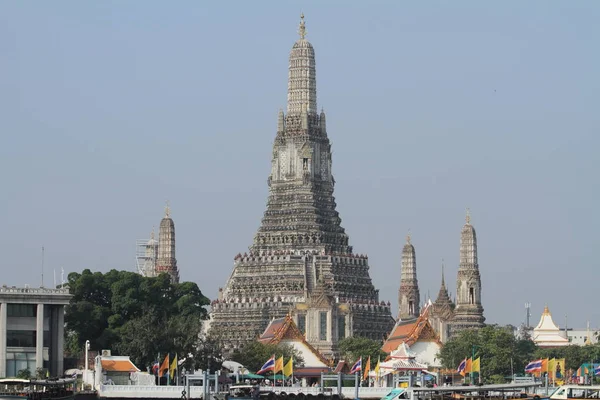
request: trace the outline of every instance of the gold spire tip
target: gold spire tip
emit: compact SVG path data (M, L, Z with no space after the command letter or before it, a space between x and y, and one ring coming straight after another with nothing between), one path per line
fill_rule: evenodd
M304 19L304 15L305 14L301 13L301 19L298 32L300 36L301 39L305 39L306 33L306 31Z

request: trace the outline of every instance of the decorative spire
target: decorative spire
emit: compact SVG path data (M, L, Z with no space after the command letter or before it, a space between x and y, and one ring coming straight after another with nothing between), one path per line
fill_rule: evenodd
M171 214L171 211L169 202L167 199L165 207L165 218L170 218Z
M153 226L151 234L151 239L154 240L155 238L155 230L154 226Z
M466 224L470 224L471 221L470 210L468 207L466 210Z
M309 41L305 39L306 32L304 21L304 16L302 15L299 29L300 39L295 42L291 51L289 59L288 93L287 112L288 116L301 114L302 112L306 112L312 116L316 116L318 112L317 105L316 82L315 56L313 48Z
M409 229L407 234L406 239L407 244L410 244L411 242L411 236L410 229Z
M302 40L304 40L306 35L306 31L304 19L304 15L305 14L301 13L301 21L300 21L298 33L299 33L301 41Z
M547 304L546 303L543 313L543 315L550 315L550 312Z
M444 260L442 257L442 276L441 283L442 287L446 288L445 287L445 282L444 265Z

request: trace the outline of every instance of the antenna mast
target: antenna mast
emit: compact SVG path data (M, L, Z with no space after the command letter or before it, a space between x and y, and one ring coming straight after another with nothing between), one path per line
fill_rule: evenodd
M525 303L526 315L526 327L529 328L530 326L530 320L531 314L530 310L531 308L531 303L527 302L529 303Z
M41 268L41 286L43 289L44 285L44 246L42 246L42 251Z

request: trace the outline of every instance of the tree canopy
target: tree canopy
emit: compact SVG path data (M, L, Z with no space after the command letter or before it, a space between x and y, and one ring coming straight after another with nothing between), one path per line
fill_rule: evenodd
M362 357L365 363L370 355L372 363L376 363L378 359L384 360L387 354L381 350L382 346L382 342L363 337L349 337L339 341L338 345L340 353L340 357L350 364Z
M480 357L481 369L481 377L483 382L504 381L504 377L509 376L514 372L522 371L527 363L531 361L536 347L532 340L517 339L510 327L502 327L495 325L488 325L480 329L471 329L462 331L444 345L439 354L444 367L455 369L462 360L473 356L476 358Z
M68 284L70 292L73 296L66 310L67 345L71 350L82 349L86 340L90 340L90 347L96 350L109 349L116 354L127 355L141 368L148 366L160 355L177 353L181 359L188 354L196 354L199 336L202 326L202 321L208 317L206 307L210 302L201 292L197 285L191 282L171 283L169 276L163 273L157 277L144 277L134 272L112 270L104 274L87 269L80 273L69 273Z
M304 360L301 353L296 350L292 345L286 344L264 344L257 341L253 341L245 345L243 348L235 350L231 358L234 361L238 362L246 367L251 372L257 372L270 357L274 355L278 358L283 355L284 359L284 364L288 362L289 358L293 356L293 361L294 367L303 366Z

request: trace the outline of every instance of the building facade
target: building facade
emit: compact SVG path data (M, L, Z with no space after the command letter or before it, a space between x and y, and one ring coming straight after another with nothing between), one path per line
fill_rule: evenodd
M163 273L166 273L170 276L173 283L179 283L179 272L175 255L175 228L173 219L171 217L171 211L168 203L165 209L165 215L160 223L156 265L155 270L156 275Z
M2 286L0 290L0 377L15 377L20 370L28 369L33 376L38 368L48 369L50 376L61 376L64 372L63 368L64 350L64 319L65 307L69 302L71 296L68 289L24 288Z
M227 351L257 338L271 320L291 315L296 325L306 337L308 343L328 358L335 356L338 340L355 335L381 340L393 326L389 303L381 302L369 275L368 256L354 253L337 211L333 194L335 182L332 172L332 154L324 110L318 113L317 102L315 56L314 48L307 39L303 16L299 27L300 39L295 42L290 53L287 104L287 113L279 110L276 135L272 151L271 172L268 178L269 196L265 213L249 252L235 256L233 270L224 289L219 290L219 298L212 303L210 333L219 336L225 345Z

